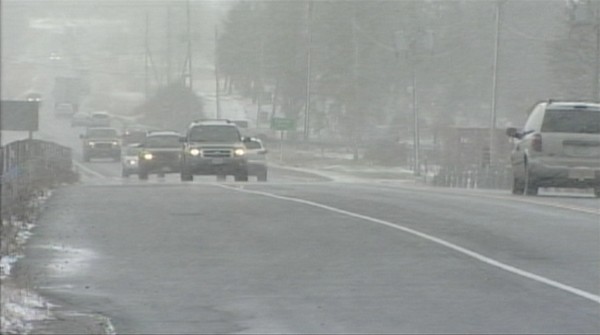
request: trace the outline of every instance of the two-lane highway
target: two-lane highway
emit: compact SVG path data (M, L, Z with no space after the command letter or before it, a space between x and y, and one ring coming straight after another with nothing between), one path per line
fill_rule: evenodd
M145 181L120 177L120 163L100 160L84 164L80 159L79 129L69 129L66 119L45 126L42 136L71 147L83 182L57 190L48 202L17 271L32 278L33 284L54 302L71 309L102 314L111 319L118 333L565 333L600 333L600 200L584 195L525 197L511 196L508 191L438 189L406 183L345 178L337 179L273 167L268 183L217 183L214 177L201 177L190 183L181 183L177 174Z
M265 333L442 333L598 333L599 329L600 238L599 215L583 211L499 198L495 192L439 193L435 189L324 181L286 182L284 172L279 183L219 183L201 180L187 185L178 181L81 184L59 190L49 203L30 246L26 268L42 269L36 281L46 294L82 310L98 312L112 319L118 333Z

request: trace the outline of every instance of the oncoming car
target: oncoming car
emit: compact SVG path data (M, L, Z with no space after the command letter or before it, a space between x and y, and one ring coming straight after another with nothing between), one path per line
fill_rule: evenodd
M128 177L133 174L138 174L138 161L139 157L138 156L141 149L138 144L133 144L126 147L122 149L121 163L122 167L122 177Z
M205 120L201 121L192 122L188 128L186 135L180 140L184 143L182 155L181 170L181 181L192 181L194 175L216 175L218 180L225 180L227 175L233 175L236 181L248 181L248 176L247 161L245 156L246 150L238 128L235 124L227 120Z
M123 133L122 137L122 141L123 145L138 144L143 142L146 137L148 133L148 132L145 128L137 127L127 127Z
M593 188L596 197L600 197L600 104L587 102L556 102L551 101L539 103L533 108L523 129L519 130L512 128L507 129L507 135L516 139L511 155L511 159L513 174L513 182L512 193L517 194L537 195L539 187Z
M90 114L82 111L79 111L72 116L71 121L71 127L86 127L90 125L91 123L91 118Z
M181 151L180 134L172 131L159 131L149 133L142 142L137 146L141 149L138 154L138 176L140 180L146 180L150 174L155 174L162 176L168 173L179 173L181 164L180 159Z
M104 111L98 111L92 113L89 122L89 126L96 127L110 127L111 125L111 118L109 113Z
M79 136L83 141L83 149L82 149L84 161L88 162L93 158L111 158L115 161L119 161L121 158L121 153L120 138L117 129L105 127L95 127L91 128L87 128L86 134Z

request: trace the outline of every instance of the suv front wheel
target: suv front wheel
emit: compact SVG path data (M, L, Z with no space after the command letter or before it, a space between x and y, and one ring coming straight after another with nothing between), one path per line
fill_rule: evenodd
M529 169L526 164L525 168L525 172L524 191L525 195L529 195L534 196L538 194L538 187L535 180L535 176L531 173Z

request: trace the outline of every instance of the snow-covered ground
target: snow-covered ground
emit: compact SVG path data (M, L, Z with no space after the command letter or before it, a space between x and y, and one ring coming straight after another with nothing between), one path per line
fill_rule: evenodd
M13 243L10 249L11 253L0 257L0 333L5 334L28 334L32 329L32 322L37 321L52 319L53 317L50 309L51 305L41 297L35 293L29 285L26 278L14 278L11 271L15 262L23 256L22 251L25 244L32 234L32 229L36 226L31 222L14 221L12 222L3 222L3 229L8 229L8 224L17 229L16 238L12 241L2 241L2 243ZM32 204L34 212L46 199L50 194L49 192L35 200Z

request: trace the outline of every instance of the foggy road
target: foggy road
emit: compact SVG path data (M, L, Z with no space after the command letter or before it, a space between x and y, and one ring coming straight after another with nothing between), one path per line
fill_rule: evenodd
M283 169L272 169L270 182L217 183L213 177L199 177L192 183L181 183L177 174L143 181L120 178L120 163L100 160L82 164L77 129L68 129L65 124L54 123L54 140L72 146L82 183L57 190L40 219L24 259L18 266L45 295L72 309L101 314L111 319L118 333L447 333L598 333L599 329L600 246L599 199L580 195L566 196L514 197L506 191L464 190L426 187L395 182L357 179L353 182L339 182L322 176Z
M53 86L57 77L78 74L92 82L88 111L104 109L132 120L137 115L168 128L166 121L190 123L190 114L209 118L220 114L215 84L223 86L224 101L243 98L254 103L233 111L258 123L266 110L265 129L275 117L295 113L293 130L300 139L303 122L307 139L336 139L347 145L375 143L390 161L403 154L407 164L390 163L397 168L409 167L409 142L418 158L417 136L422 136L423 161L432 152L437 126L487 126L492 118L493 129L521 125L525 110L534 100L590 91L593 71L585 66L597 63L596 33L580 40L590 45L562 44L571 33L562 3L513 1L505 4L506 16L500 21L500 2L391 1L383 2L240 2L239 18L226 15L232 2L139 2L90 1L78 15L73 2L32 1L31 8L15 6L17 15L3 14L9 32L2 38L10 57L3 56L5 96L17 99L30 90L41 93L40 128L34 137L71 147L80 182L53 190L26 245L25 256L14 265L15 276L60 309L107 317L118 334L249 333L591 333L600 334L600 200L589 193L567 193L542 190L538 197L514 196L507 190L435 188L409 180L363 178L331 172L278 166L276 148L269 148L269 181L217 182L215 176L196 176L193 182L181 183L179 173L142 181L136 176L121 178L121 163L108 160L83 161L80 135L85 128L71 128L69 119L54 118ZM179 109L166 103L135 115L126 96L145 97L141 102L154 101L157 90L186 79L193 97L203 101L205 110ZM421 44L410 32L420 25L436 46L431 50L414 50ZM26 133L2 132L2 144L27 137ZM371 133L388 136L386 142L366 142ZM484 150L474 146L468 156L479 158ZM184 16L182 4L195 3L196 7ZM64 55L62 60L46 59L54 52ZM573 49L583 57L569 57ZM223 103L224 114L233 112Z
M296 182L282 170L273 183L217 183L210 179L184 184L177 180L116 182L117 164L97 162L85 165L106 177L58 190L48 203L21 268L33 272L34 282L44 293L73 308L101 313L111 319L118 333L350 333L484 333L595 333L599 332L600 235L596 198L571 199L558 206L557 198L541 197L533 204L494 192L438 191L434 189L386 185L364 182L346 183L317 180Z

